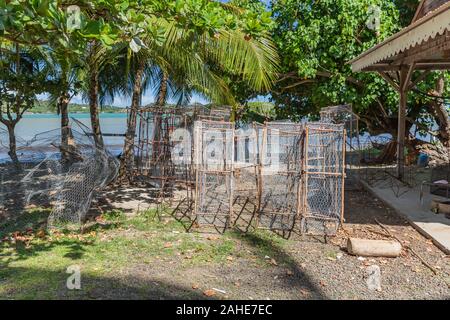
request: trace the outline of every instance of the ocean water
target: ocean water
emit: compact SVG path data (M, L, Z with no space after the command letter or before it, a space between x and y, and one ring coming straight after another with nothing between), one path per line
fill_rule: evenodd
M53 114L26 114L16 126L16 135L18 139L28 141L34 138L35 136L47 131L58 129L60 128L60 116ZM126 113L100 113L100 122L102 133L117 134L125 134L126 130L127 117ZM89 113L71 113L69 115L72 128L78 131L82 132L78 125L72 119L72 117L91 129ZM120 153L124 141L124 137L106 137L104 139L106 145L112 152L116 154ZM6 129L3 124L0 123L0 128ZM7 141L1 141L4 143Z
M47 131L58 129L60 128L60 116L53 114L26 114L16 127L16 135L19 140L28 141L32 139L37 135ZM119 134L123 135L126 131L127 115L126 113L100 113L100 122L103 135L104 134ZM114 154L120 154L123 147L124 137L119 136L115 137L104 136L105 143L109 150ZM72 128L81 132L81 130L72 118L77 120L90 129L90 115L87 113L69 113ZM0 146L0 158L8 157L5 152L6 150ZM369 137L367 133L360 135L360 141L365 141ZM7 137L1 137L1 144L5 145L7 142ZM424 137L416 135L417 138L427 141L429 141L430 137ZM0 128L6 129L3 124L0 123ZM381 135L387 138L391 136L387 134ZM411 133L414 134L414 128L411 128Z

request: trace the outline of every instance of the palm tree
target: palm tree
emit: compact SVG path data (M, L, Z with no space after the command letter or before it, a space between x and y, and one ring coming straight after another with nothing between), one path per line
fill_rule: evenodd
M115 93L128 94L127 89L129 87L123 79L124 69L128 61L124 61L125 51L125 43L119 43L110 48L105 46L100 42L96 40L89 43L85 54L83 67L85 71L85 77L82 88L84 99L88 101L89 105L92 130L95 142L97 147L102 148L104 144L101 130L99 114L102 105L107 101L113 101Z
M93 41L88 45L86 61L86 67L88 75L87 83L88 89L88 97L92 130L96 146L103 147L104 144L100 126L99 117L99 74L102 66L106 61L105 57L107 52L106 48L97 41Z
M57 45L37 47L39 51L42 63L47 66L49 85L48 91L49 95L48 104L56 107L57 114L60 115L61 131L61 150L63 159L69 159L71 146L69 141L72 136L72 132L69 123L69 104L71 100L78 92L81 86L81 82L85 77L85 71L82 65L82 59L72 51Z
M125 79L132 79L132 96L126 136L121 164L121 177L124 177L126 171L130 172L134 154L134 140L136 129L136 119L143 91L147 90L147 85L152 82L158 86L157 105L163 105L167 97L169 83L174 88L172 92L183 92L189 94L194 91L201 93L217 103L236 105L236 102L224 80L219 72L225 72L238 75L256 90L266 90L270 88L276 73L278 61L278 56L274 46L270 39L265 35L255 39L248 39L244 33L238 30L221 30L214 38L206 34L195 36L178 27L175 23L160 19L158 24L166 30L166 41L160 46L152 44L151 39L145 42L151 44L132 57L134 67ZM148 80L153 77L153 81Z

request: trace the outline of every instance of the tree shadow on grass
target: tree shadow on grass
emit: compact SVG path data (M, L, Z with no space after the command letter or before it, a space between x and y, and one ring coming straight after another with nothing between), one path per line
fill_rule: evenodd
M292 273L292 275L285 275L278 278L285 283L283 284L290 288L294 287L300 291L305 290L312 294L307 299L328 299L324 292L318 287L310 276L303 269L297 261L278 244L268 236L263 236L261 232L257 232L244 234L236 231L231 231L230 234L232 237L240 240L259 251L259 254L273 258L277 264L285 265Z
M60 237L49 242L48 235L44 232L47 228L47 221L50 210L35 209L24 213L19 218L9 222L0 227L0 268L6 268L10 264L15 261L25 260L38 255L44 252L48 252L57 247L65 248L68 252L63 256L74 260L81 259L86 250L85 246L89 245L93 242L77 239L78 231L63 230L59 233ZM39 232L43 232L42 239L39 236Z
M8 298L13 299L122 299L130 300L135 299L161 300L184 299L194 300L207 299L200 291L170 283L163 282L157 279L142 278L137 276L115 277L94 275L80 268L80 289L73 289L71 290L67 288L67 280L71 275L65 269L57 270L49 270L41 268L27 268L15 267L0 270L0 299Z
M15 243L4 243L0 244L0 268L6 268L13 262L25 260L37 256L42 253L49 252L55 247L64 248L69 252L64 254L64 257L69 258L75 261L82 258L86 250L85 246L92 244L88 242L81 242L77 240L68 239L64 239L50 242L46 241L35 243L28 243L20 241L16 241Z

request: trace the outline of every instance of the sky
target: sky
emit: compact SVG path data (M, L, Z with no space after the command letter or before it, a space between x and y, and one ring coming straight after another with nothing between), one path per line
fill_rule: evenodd
M131 103L131 97L117 96L114 99L114 103L112 103L113 106L122 107L129 107ZM142 96L142 105L146 105L155 102L155 98L153 94L150 92L148 92ZM191 100L191 103L197 103L206 104L210 102L201 96L197 94L194 94ZM87 101L83 101L81 95L80 95L73 97L73 98L71 102L74 103L87 103ZM169 99L168 103L175 103L177 102ZM147 90L150 91L152 90Z
M116 96L114 99L114 103L107 105L111 105L119 107L129 107L131 103L131 98L123 96ZM146 105L155 102L155 98L151 91L142 96L142 105ZM193 94L192 98L190 102L195 103L208 104L209 102L208 100L198 94ZM77 95L72 98L71 103L82 104L86 104L89 102L83 100L81 95ZM38 100L48 100L48 94L42 94L37 96ZM168 103L176 103L176 101L169 99ZM152 90L147 90L150 91Z

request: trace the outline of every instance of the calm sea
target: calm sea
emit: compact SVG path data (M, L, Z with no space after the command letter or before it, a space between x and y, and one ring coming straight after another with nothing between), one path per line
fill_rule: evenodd
M26 140L30 140L40 133L60 128L60 117L55 114L28 114L16 125L16 134L19 139ZM126 127L127 117L126 113L100 113L100 121L102 133L124 134L126 131ZM124 137L104 137L105 143L113 153L119 153L123 145ZM70 113L71 123L72 127L76 130L81 131L72 119L72 118L76 119L91 129L89 113ZM0 128L5 128L3 124L0 123Z
M27 141L32 139L39 134L51 130L60 129L60 117L55 114L26 114L16 127L16 134L19 139ZM100 116L101 129L104 134L124 134L126 131L126 127L127 117L126 113L101 113ZM104 140L109 150L118 155L121 151L123 146L124 137L113 137L105 136ZM89 128L91 129L89 113L71 113L70 116L73 128L81 132L73 118L79 121ZM419 138L428 141L430 137L421 137L417 135L415 136ZM7 137L2 137L2 144L7 143L5 139ZM363 134L360 139L364 139L368 134ZM0 123L0 128L4 128L3 124ZM0 154L0 159L6 155ZM414 135L413 127L411 130ZM384 137L389 135L380 135ZM0 146L0 153L2 151Z

